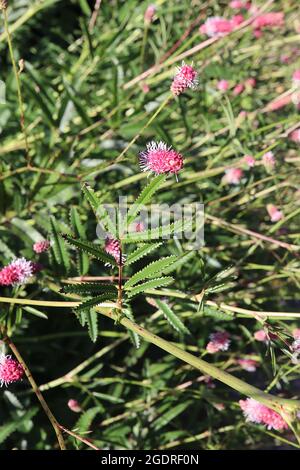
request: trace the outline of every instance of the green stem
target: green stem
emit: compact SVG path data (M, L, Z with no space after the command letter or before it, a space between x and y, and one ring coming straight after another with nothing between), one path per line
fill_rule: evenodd
M13 47L12 41L9 29L7 11L5 8L3 11L5 31L6 33L9 50L11 60L16 81L20 115L20 123L22 131L24 136L25 146L26 153L27 165L30 166L30 161L29 148L27 132L25 124L25 116L24 107L21 89L21 83L14 56Z
M128 319L123 317L120 321L122 325L141 336L147 341L154 344L160 348L185 362L195 368L217 380L218 380L234 389L242 394L252 398L262 403L280 413L282 412L282 407L285 407L288 412L300 408L300 401L291 399L285 399L268 394L253 386L248 384L226 372L221 370L214 366L198 358L156 335L148 331L142 327ZM114 320L116 320L116 315L111 311L107 312L101 311L101 307L97 309L101 314Z

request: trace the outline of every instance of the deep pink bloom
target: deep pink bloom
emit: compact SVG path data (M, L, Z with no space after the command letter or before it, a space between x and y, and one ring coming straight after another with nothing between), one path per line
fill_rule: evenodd
M259 364L256 360L250 359L240 359L236 361L241 367L243 369L249 372L255 372L257 367Z
M218 90L222 91L226 91L229 87L229 82L227 80L223 79L219 81L217 85Z
M183 62L181 66L177 68L177 71L171 85L171 91L175 97L184 92L188 88L194 89L198 86L197 71L190 65L188 65Z
M211 353L215 353L219 351L225 351L229 348L230 342L228 333L224 331L217 331L219 332L212 333L210 336L210 341L207 345L206 348L207 352Z
M24 369L22 365L16 360L12 359L10 355L0 354L0 386L7 385L11 383L19 381L23 377L24 373Z
M269 332L268 335L265 331L265 330L262 329L255 332L254 335L255 340L262 342L268 343L267 342L270 340L275 339L278 337L274 334Z
M293 74L292 79L295 84L298 85L300 84L300 69L296 70Z
M46 251L50 248L50 241L46 240L42 240L37 242L33 244L33 250L37 253L42 253Z
M245 155L243 159L243 162L250 168L254 167L255 165L255 158L253 156L249 155Z
M239 184L243 176L243 170L240 168L230 168L225 171L225 175L223 176L222 180L224 183L236 185Z
M258 16L253 22L253 26L255 30L260 30L264 28L271 27L282 27L284 24L284 13L282 12L269 12Z
M300 143L300 128L294 130L288 135L289 139L296 143Z
M276 222L282 219L283 218L283 214L275 205L271 204L267 204L266 208L268 213L270 217L271 222Z
M144 15L144 21L146 24L150 24L153 20L153 18L155 14L156 10L156 6L153 4L152 4L147 7L147 8Z
M295 340L298 339L300 339L300 328L295 328L292 333Z
M200 26L200 32L210 37L220 37L224 36L234 30L243 20L242 15L236 15L231 19L227 19L217 16L208 18L205 23Z
M250 1L242 0L232 0L229 4L229 6L233 9L237 9L239 10L244 9L249 10L251 6L251 2Z
M70 399L68 402L68 406L70 410L76 413L78 413L82 411L82 409L80 405L77 400L73 399Z
M256 81L253 77L249 77L251 78L246 79L245 84L246 87L253 88L256 86Z
M6 286L13 285L18 285L26 283L29 278L39 269L39 265L30 261L28 261L24 258L18 258L13 261L8 265L4 267L0 270L0 285L4 285Z
M268 151L270 152L266 152L262 157L262 161L264 166L265 166L266 170L270 171L274 169L275 165L275 159L274 155L272 151Z
M168 147L166 143L160 142L151 142L147 144L147 149L140 153L140 164L142 171L151 171L156 174L169 173L173 173L177 174L181 170L183 166L183 159L182 155L177 152L170 147Z
M239 404L245 416L247 421L253 422L258 424L262 424L266 425L269 430L272 429L278 430L287 429L288 427L287 423L283 419L280 414L251 398L247 398L246 400L240 400Z
M238 84L234 87L233 92L234 95L237 96L243 92L245 88L245 87L242 83Z
M111 237L107 237L105 241L105 245L104 248L105 252L112 256L115 260L118 265L122 264L126 261L124 255L121 255L120 243L118 240Z

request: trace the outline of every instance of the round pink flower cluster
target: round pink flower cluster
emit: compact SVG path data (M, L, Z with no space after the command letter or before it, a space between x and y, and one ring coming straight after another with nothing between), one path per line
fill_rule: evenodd
M269 12L258 16L253 22L254 32L255 37L259 38L262 34L262 30L266 28L281 27L284 25L284 13L282 12Z
M14 359L9 355L0 354L0 384L1 386L5 385L6 386L11 383L19 381L23 377L24 373L24 368L19 362Z
M70 410L76 413L78 413L82 411L82 409L80 405L77 400L73 399L69 399L71 400L68 400L68 406Z
M283 213L273 204L267 204L266 208L271 221L272 222L277 222L283 218Z
M258 424L262 424L266 425L269 430L272 429L278 430L287 429L288 427L287 423L283 419L280 414L271 409L255 400L251 398L247 398L249 399L239 401L239 404L245 416L247 421L253 422Z
M226 19L222 17L217 16L208 18L205 23L200 26L200 33L205 34L210 37L221 37L233 31L238 25L242 23L244 19L242 15L236 15L231 19Z
M140 153L140 164L142 171L151 171L156 174L171 173L177 174L183 166L183 159L182 155L177 152L170 147L168 147L166 143L162 142L157 143L153 141L147 144L147 150Z
M183 62L181 66L182 67L178 67L177 72L172 82L171 87L171 91L175 97L184 92L188 88L194 89L198 86L198 81L197 77L198 75L195 69L190 65L188 65Z
M244 174L242 169L240 168L230 168L225 171L225 175L223 176L222 181L227 184L238 185L240 182Z
M26 283L31 276L40 269L40 265L27 260L24 258L18 258L13 261L8 265L4 267L0 270L0 285L5 286L13 285L18 285Z
M229 335L227 332L223 331L217 331L219 332L212 333L210 336L210 341L207 345L206 348L207 352L212 353L210 354L215 353L219 351L224 351L228 350L230 344Z
M35 243L34 242L33 249L34 251L39 254L44 252L48 250L50 247L50 241L46 240L42 240Z

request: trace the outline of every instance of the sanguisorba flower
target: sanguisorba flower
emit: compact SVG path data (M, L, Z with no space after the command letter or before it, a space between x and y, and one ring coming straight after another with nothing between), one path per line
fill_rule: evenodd
M38 271L41 268L37 264L27 260L24 258L18 258L13 260L10 264L4 267L0 271L0 285L4 286L8 286L13 285L11 286L20 285L26 283L30 277L32 277L34 273Z
M68 408L72 411L76 413L80 413L82 411L82 407L80 405L77 400L73 399L69 399L68 402Z
M33 248L34 252L39 254L44 252L48 250L50 247L50 241L46 240L41 240L35 243L34 242Z
M11 383L19 381L23 377L24 373L24 369L22 365L18 361L14 359L9 355L0 354L0 386L6 386Z
M229 334L225 331L217 331L219 332L212 333L209 338L210 338L210 342L207 344L206 349L207 352L212 354L217 352L220 351L224 351L228 350L230 343Z
M294 142L299 144L300 142L300 128L293 130L288 136L290 140Z
M183 62L181 66L177 68L177 71L173 79L170 89L174 96L178 96L182 93L188 88L195 89L198 85L198 74L192 65L188 65Z
M170 146L163 142L156 142L152 141L146 145L146 150L140 153L140 166L143 171L150 171L156 174L176 174L182 169L183 165L183 158L181 154L177 152Z
M234 30L238 25L242 23L244 19L242 15L236 15L231 19L226 19L222 17L217 16L208 18L205 23L200 26L200 33L205 34L210 37L220 37L224 36Z
M222 179L222 182L229 184L235 185L239 184L244 174L242 169L240 168L230 168L226 170L225 169L225 174Z
M229 86L229 82L227 80L223 79L221 79L217 84L217 86L218 90L223 92L228 90Z
M253 156L249 155L245 155L243 159L243 162L250 168L254 167L255 165L255 158Z
M267 204L266 208L271 221L272 222L277 222L283 218L283 212L278 209L274 204Z
M154 4L150 4L147 8L144 15L144 22L149 25L153 20L154 16L156 12L156 6Z
M258 16L253 22L253 26L255 30L260 30L266 28L278 27L282 27L284 24L284 13L282 12L268 12L270 13L265 13Z
M104 248L105 252L112 256L115 260L118 265L123 264L124 264L125 260L125 259L124 255L121 255L121 252L120 243L118 240L111 237L107 237L105 241L105 245Z
M239 401L239 404L245 416L247 421L253 422L259 424L264 424L269 429L281 430L289 428L287 424L280 415L280 414L271 409L255 400L251 398L247 398L249 399Z
M241 367L243 369L247 371L248 372L255 372L257 367L259 364L256 360L252 359L238 359L237 362Z
M275 161L275 157L272 151L268 151L270 152L266 152L262 157L262 162L267 171L272 171L274 168L276 163Z
M296 86L300 86L300 69L298 69L293 73L292 78L293 84Z

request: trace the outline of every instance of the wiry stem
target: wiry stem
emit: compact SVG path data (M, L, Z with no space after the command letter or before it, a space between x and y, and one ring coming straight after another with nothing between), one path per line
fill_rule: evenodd
M3 340L12 351L19 362L23 367L25 373L29 382L41 405L44 411L52 425L56 434L59 445L61 450L66 450L64 439L61 431L60 426L46 402L28 367L20 353L15 345L7 334L4 326L0 326L0 330Z
M12 63L14 74L16 80L18 100L19 104L20 118L20 123L21 127L24 137L26 154L26 158L28 167L30 167L31 160L30 162L29 148L27 132L25 122L25 116L24 107L21 88L21 84L18 70L17 69L16 62L14 57L13 46L8 24L7 8L3 8L4 25L9 49L10 57Z

